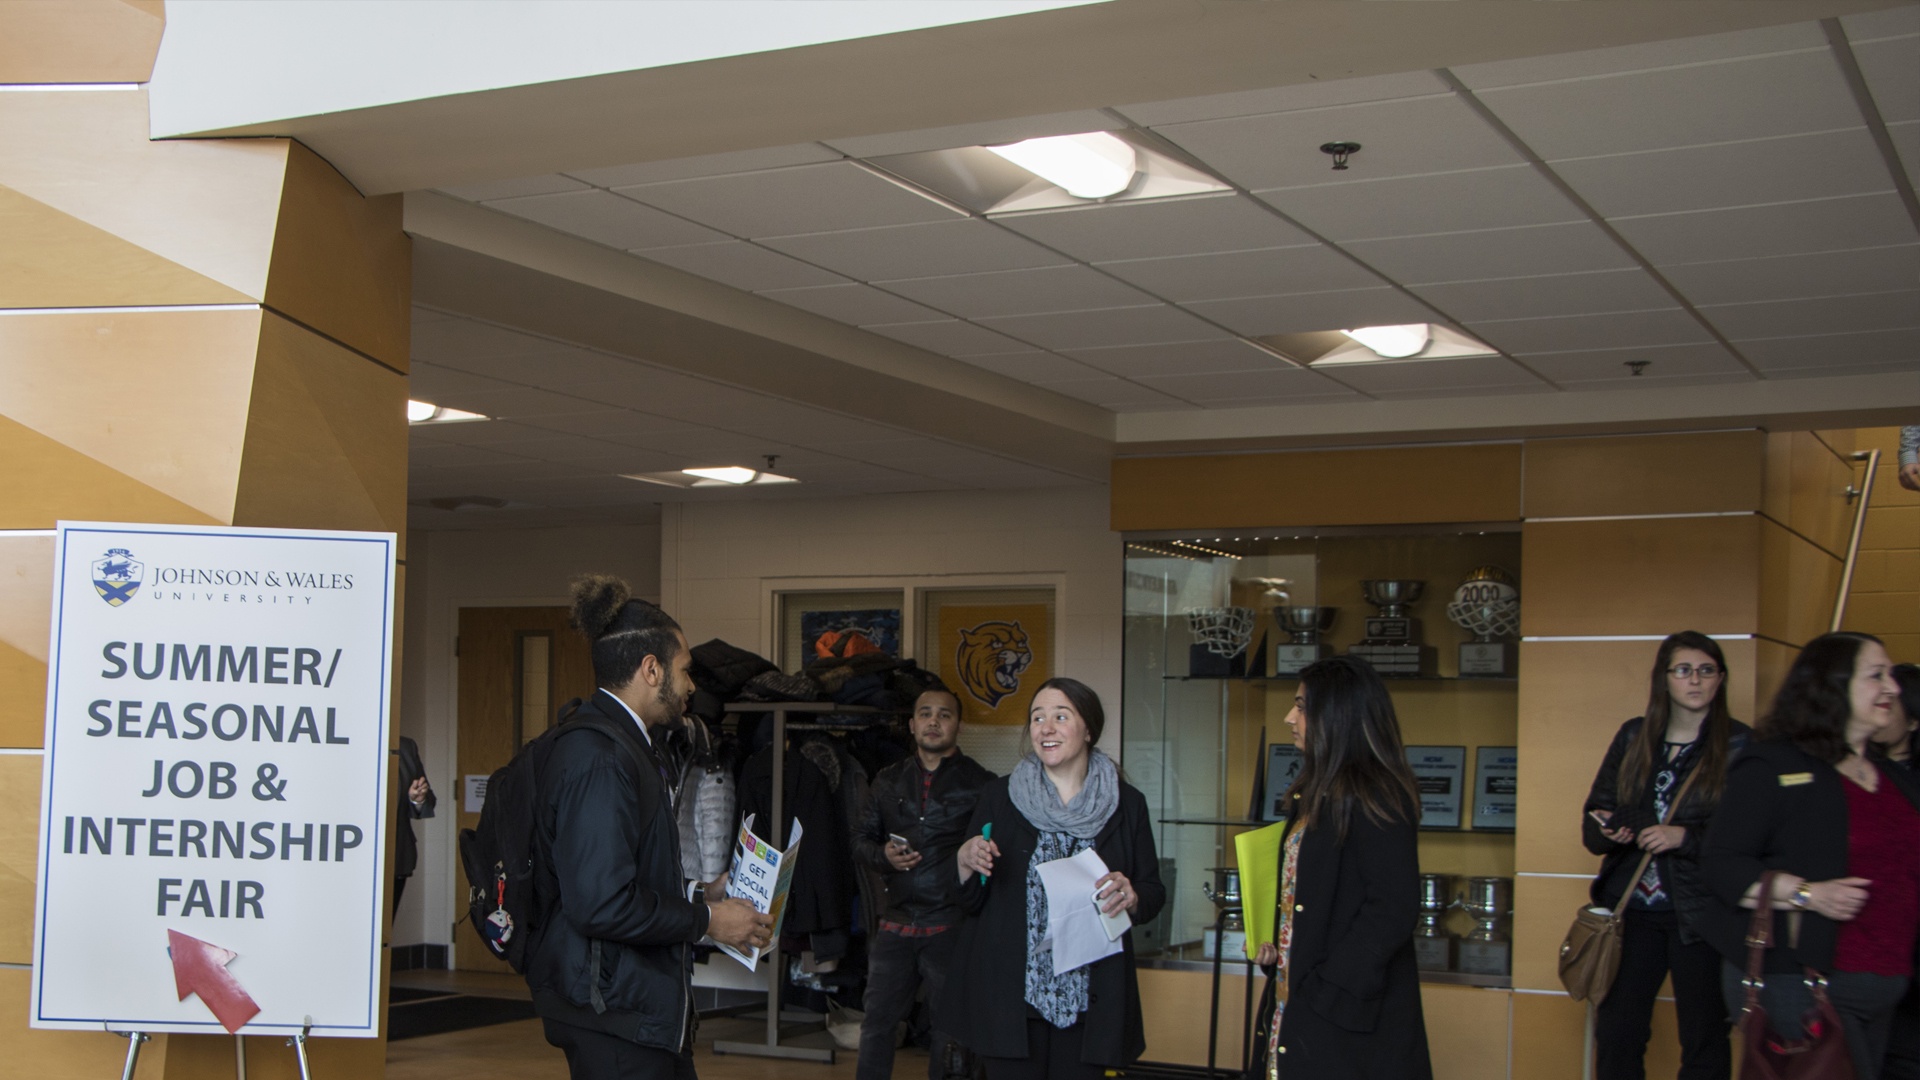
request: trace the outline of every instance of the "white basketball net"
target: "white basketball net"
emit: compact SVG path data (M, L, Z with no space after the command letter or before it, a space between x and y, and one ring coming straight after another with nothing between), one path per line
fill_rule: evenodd
M1256 610L1246 607L1223 607L1190 610L1187 615L1194 638L1214 654L1229 658L1239 655L1248 645L1256 620Z
M1447 605L1446 614L1450 621L1477 635L1488 638L1518 636L1519 624L1519 601L1517 597L1489 600L1453 600Z

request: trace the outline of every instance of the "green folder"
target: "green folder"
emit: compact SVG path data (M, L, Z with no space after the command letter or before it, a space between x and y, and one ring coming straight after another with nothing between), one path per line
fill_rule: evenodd
M1260 945L1274 941L1275 907L1278 902L1282 841L1287 822L1281 821L1265 827L1238 834L1234 840L1243 906L1247 957L1254 956Z

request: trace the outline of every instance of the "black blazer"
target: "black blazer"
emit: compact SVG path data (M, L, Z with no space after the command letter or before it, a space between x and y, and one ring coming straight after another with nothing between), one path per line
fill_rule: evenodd
M1024 1058L1028 1055L1027 1019L1030 1010L1025 1001L1027 875L1040 833L1012 804L1007 777L998 777L984 787L965 835L974 836L989 822L1000 853L988 885L972 874L959 887L959 903L965 916L958 929L952 966L935 1008L935 1027L975 1052L993 1057ZM1140 1057L1146 1048L1131 930L1121 938L1122 951L1090 965L1089 1007L1084 1017L1083 1063L1121 1069ZM1130 917L1136 925L1155 919L1165 902L1147 804L1139 791L1122 780L1118 807L1096 838L1093 848L1110 869L1126 874L1140 901Z
M1816 882L1849 876L1848 807L1839 771L1786 741L1755 739L1729 769L1725 794L1705 840L1704 875L1715 900L1699 929L1727 960L1744 969L1747 955L1745 936L1753 912L1740 906L1741 898L1766 870L1778 870ZM1774 946L1765 959L1766 971L1797 972L1804 966L1830 973L1839 924L1814 911L1801 912L1798 946L1790 946L1788 913L1775 912ZM1882 782L1891 782L1920 810L1920 787L1912 772L1881 761Z
M1343 842L1330 826L1310 827L1302 839L1297 874L1292 946L1288 960L1289 1002L1281 1023L1282 1074L1290 1080L1377 1078L1384 1080L1429 1080L1432 1076L1413 941L1419 902L1416 808L1408 806L1402 819L1383 826L1357 811Z
M437 801L436 793L429 789L421 804L416 807L407 795L413 781L425 775L422 759L416 743L411 737L399 736L397 755L399 759L394 868L395 878L405 878L414 874L418 861L418 843L411 821L416 818L434 817Z

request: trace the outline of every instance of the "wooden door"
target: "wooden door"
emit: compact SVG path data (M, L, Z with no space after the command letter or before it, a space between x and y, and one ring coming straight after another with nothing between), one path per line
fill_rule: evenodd
M568 609L557 607L469 608L461 608L456 653L458 672L458 828L476 827L480 814L466 810L464 795L466 776L486 776L507 763L519 746L540 734L551 723L558 708L573 697L586 697L594 691L589 650L583 637L568 626ZM462 970L510 972L508 965L493 958L466 919L467 888L463 872L457 876L453 917L455 968Z

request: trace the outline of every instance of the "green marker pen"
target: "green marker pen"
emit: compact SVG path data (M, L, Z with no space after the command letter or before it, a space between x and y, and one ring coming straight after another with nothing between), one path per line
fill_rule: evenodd
M983 839L990 840L992 828L992 822L987 822L983 826L981 835ZM988 875L984 873L980 873L980 884L984 886L988 883Z

